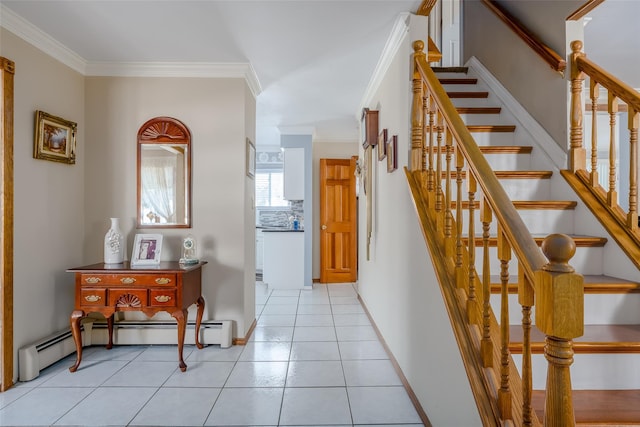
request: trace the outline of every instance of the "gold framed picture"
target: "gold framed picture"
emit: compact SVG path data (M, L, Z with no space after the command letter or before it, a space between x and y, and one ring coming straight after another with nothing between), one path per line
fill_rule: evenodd
M70 164L75 164L76 139L77 123L54 116L42 111L36 111L35 122L34 158Z
M378 160L380 161L384 160L387 154L387 134L388 132L386 128L383 128L378 137L377 148Z

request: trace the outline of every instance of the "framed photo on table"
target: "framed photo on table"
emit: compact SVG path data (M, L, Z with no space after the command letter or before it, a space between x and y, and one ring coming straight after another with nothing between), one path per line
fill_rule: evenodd
M131 257L131 267L140 266L159 266L161 253L163 236L160 234L136 234Z

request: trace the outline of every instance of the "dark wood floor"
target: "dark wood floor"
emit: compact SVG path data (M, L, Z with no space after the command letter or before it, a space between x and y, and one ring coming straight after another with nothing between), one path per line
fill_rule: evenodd
M576 424L595 425L605 425L609 426L622 425L626 426L633 425L640 426L640 390L575 390L573 394L574 409L576 417ZM544 405L545 391L534 391L532 398L532 406L537 415L540 420L544 420Z

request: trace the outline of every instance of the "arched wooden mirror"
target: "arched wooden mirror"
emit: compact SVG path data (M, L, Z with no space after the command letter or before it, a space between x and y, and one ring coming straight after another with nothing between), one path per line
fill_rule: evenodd
M137 228L191 228L191 136L187 127L179 120L169 117L156 117L144 123L137 133Z

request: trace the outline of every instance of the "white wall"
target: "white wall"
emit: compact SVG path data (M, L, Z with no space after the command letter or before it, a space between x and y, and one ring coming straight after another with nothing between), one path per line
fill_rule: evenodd
M244 337L254 317L253 310L245 300L252 298L255 285L255 247L254 211L252 207L253 183L245 174L245 137L254 138L255 101L246 95L248 89L244 79L89 77L86 81L86 192L85 196L84 263L99 262L102 258L102 239L108 227L108 217L121 217L121 228L126 235L129 255L136 232L151 232L135 229L136 202L136 135L141 125L155 116L170 116L182 121L190 130L192 138L192 229L163 229L163 260L179 260L181 238L191 233L198 241L198 257L209 262L203 269L203 295L206 303L204 319L235 320L233 337Z
M474 55L536 119L566 152L568 148L568 129L567 118L568 92L567 81L559 73L555 71L481 2L476 0L463 0L463 63ZM519 1L499 1L515 16L525 24L562 57L566 58L567 49L566 42L567 32L565 18L581 4L577 1Z
M357 141L349 142L323 142L315 141L313 144L313 174L312 178L313 184L313 202L314 212L312 225L313 239L313 273L312 277L319 280L320 274L320 185L320 180L319 163L320 159L349 159L353 156L357 156L359 145Z
M363 301L434 426L477 426L481 424L468 380L452 330L435 274L419 225L403 168L408 164L410 140L411 83L409 79L410 71L411 38L407 35L368 107L379 111L380 128L387 128L390 135L398 135L398 170L387 174L385 162L373 161L373 226L370 261L366 259L366 234L363 230L366 223L366 205L362 188L359 200L359 270L358 289ZM418 19L417 24L426 27L422 20ZM360 148L360 159L365 155Z
M83 76L58 62L4 29L0 27L0 55L15 62L14 97L14 299L13 303L14 327L14 381L18 375L17 353L19 348L54 332L69 327L69 318L74 305L74 277L64 270L84 263L84 222L85 178L87 144L84 105L85 92ZM36 109L78 123L76 165L33 159L33 152ZM105 221L103 236L108 227Z

